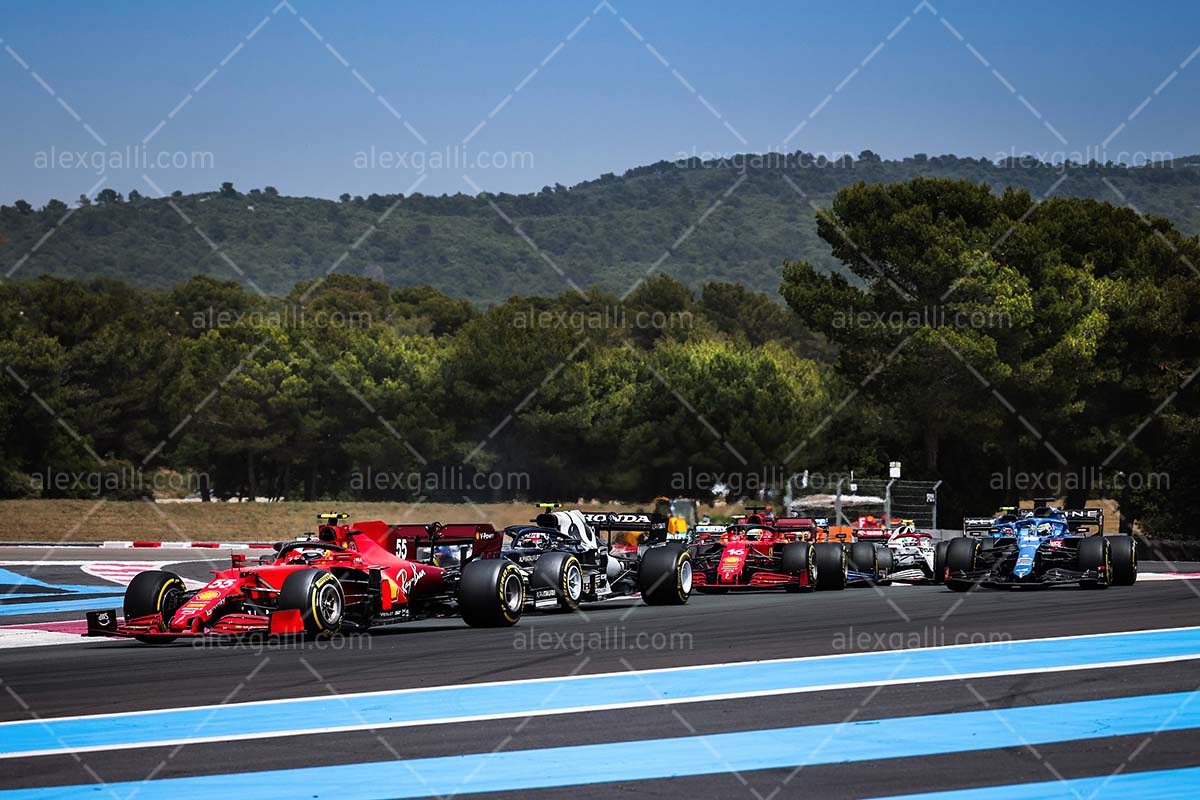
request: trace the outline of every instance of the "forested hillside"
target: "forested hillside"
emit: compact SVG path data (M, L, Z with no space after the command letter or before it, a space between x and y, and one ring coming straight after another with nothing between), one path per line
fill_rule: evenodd
M0 285L0 496L143 496L129 475L163 467L204 476L211 495L340 500L647 498L665 492L704 496L717 478L741 495L776 490L792 472L883 474L890 460L904 461L906 477L943 481L941 509L948 519L1038 494L1112 498L1149 532L1194 536L1200 441L1200 240L1124 207L1074 197L1040 203L1025 191L990 192L973 182L917 179L903 183L857 185L837 193L826 215L793 203L794 227L812 226L855 283L798 259L783 265L782 302L732 282L706 282L698 292L667 276L650 277L625 299L593 290L582 296L549 279L538 284L543 295L509 299L485 310L429 287L392 287L371 278L339 274L266 297L231 282L196 276L164 291L97 279L25 278ZM138 217L137 205L90 210L85 219ZM348 216L344 206L297 200Z
M783 261L804 259L823 271L847 273L818 233L811 203L828 206L835 191L855 183L891 183L927 176L1022 188L1039 198L1066 175L1054 194L1100 199L1170 219L1184 233L1200 233L1200 166L1195 158L1137 168L1097 165L1054 166L1020 159L999 163L973 158L916 156L899 161L883 161L869 151L831 163L802 154L738 157L722 162L663 162L567 187L557 185L533 194L468 196L376 195L329 200L283 196L270 187L245 191L230 184L206 194L178 195L169 201L107 188L40 244L42 238L78 200L66 197L37 211L23 201L0 208L0 255L9 268L20 263L16 277L46 274L71 278L113 278L142 286L168 288L198 274L254 285L269 293L286 294L297 281L319 277L335 266L340 273L376 278L394 286L429 285L452 296L487 305L517 295L556 294L568 285L554 265L578 285L621 294L649 271L664 272L696 290L706 281L729 281L774 294L779 288ZM353 247L374 224L379 228Z

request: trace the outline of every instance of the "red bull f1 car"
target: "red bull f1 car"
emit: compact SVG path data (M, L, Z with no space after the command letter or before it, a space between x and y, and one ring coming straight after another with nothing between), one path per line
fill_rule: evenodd
M1077 584L1083 588L1105 589L1112 585L1133 585L1138 573L1135 542L1130 535L1103 536L1103 512L1096 508L1064 510L1040 504L1031 510L1007 509L984 526L984 518L968 518L963 522L966 535L948 542L945 558L946 585L954 591L966 591L976 586L999 587L1020 587Z
M332 634L344 628L362 629L430 617L461 616L467 624L478 628L515 625L525 605L525 579L517 565L500 557L502 537L490 524L441 525L391 525L378 521L342 525L346 514L322 514L317 535L276 545L276 554L255 564L247 564L244 554L233 554L231 568L215 572L212 580L200 589L188 590L179 575L158 569L139 573L128 586L124 599L124 622L119 622L115 610L88 613L86 635L134 638L147 643L166 643L181 637L260 634Z

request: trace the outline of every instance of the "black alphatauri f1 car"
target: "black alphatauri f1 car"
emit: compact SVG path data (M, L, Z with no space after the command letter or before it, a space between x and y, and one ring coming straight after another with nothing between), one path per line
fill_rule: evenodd
M577 510L561 511L558 505L546 503L531 525L510 526L503 531L510 541L501 552L501 557L518 565L526 575L528 587L526 603L528 610L571 611L583 603L639 594L648 605L686 604L692 590L693 572L691 556L682 545L668 543L666 518L656 514L640 513L588 513ZM640 534L634 544L613 543L613 532Z

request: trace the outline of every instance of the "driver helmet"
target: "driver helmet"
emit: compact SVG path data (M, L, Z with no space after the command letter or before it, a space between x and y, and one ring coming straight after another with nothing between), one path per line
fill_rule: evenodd
M319 548L301 548L296 551L300 559L307 563L310 563L320 559L326 555L327 551Z
M548 546L550 542L549 535L542 531L534 530L525 534L523 538L523 545L527 546L540 548Z
M434 548L433 561L434 565L441 568L447 568L457 566L460 562L458 550L455 546L442 545Z

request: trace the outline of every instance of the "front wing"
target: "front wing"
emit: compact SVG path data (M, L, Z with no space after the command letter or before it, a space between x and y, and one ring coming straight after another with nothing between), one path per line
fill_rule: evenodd
M1038 562L1028 575L1019 577L1014 574L1015 552L1006 552L982 568L971 571L953 571L947 575L948 580L968 581L982 585L998 587L1009 586L1044 586L1068 584L1074 584L1085 581L1103 581L1102 573L1097 569L1081 570L1063 564L1069 559L1056 559L1047 563Z
M699 564L695 570L693 576L693 585L699 588L719 588L726 589L749 588L764 589L769 588L808 587L808 574L790 574L748 565L738 574L735 581L720 581L716 564Z
M86 614L87 628L84 637L135 638L151 641L155 640L168 641L178 638L237 637L253 634L282 635L300 634L304 632L304 624L300 611L291 609L271 611L268 615L241 614L226 614L205 628L200 620L188 628L170 628L159 613L120 622L116 610L93 611Z

